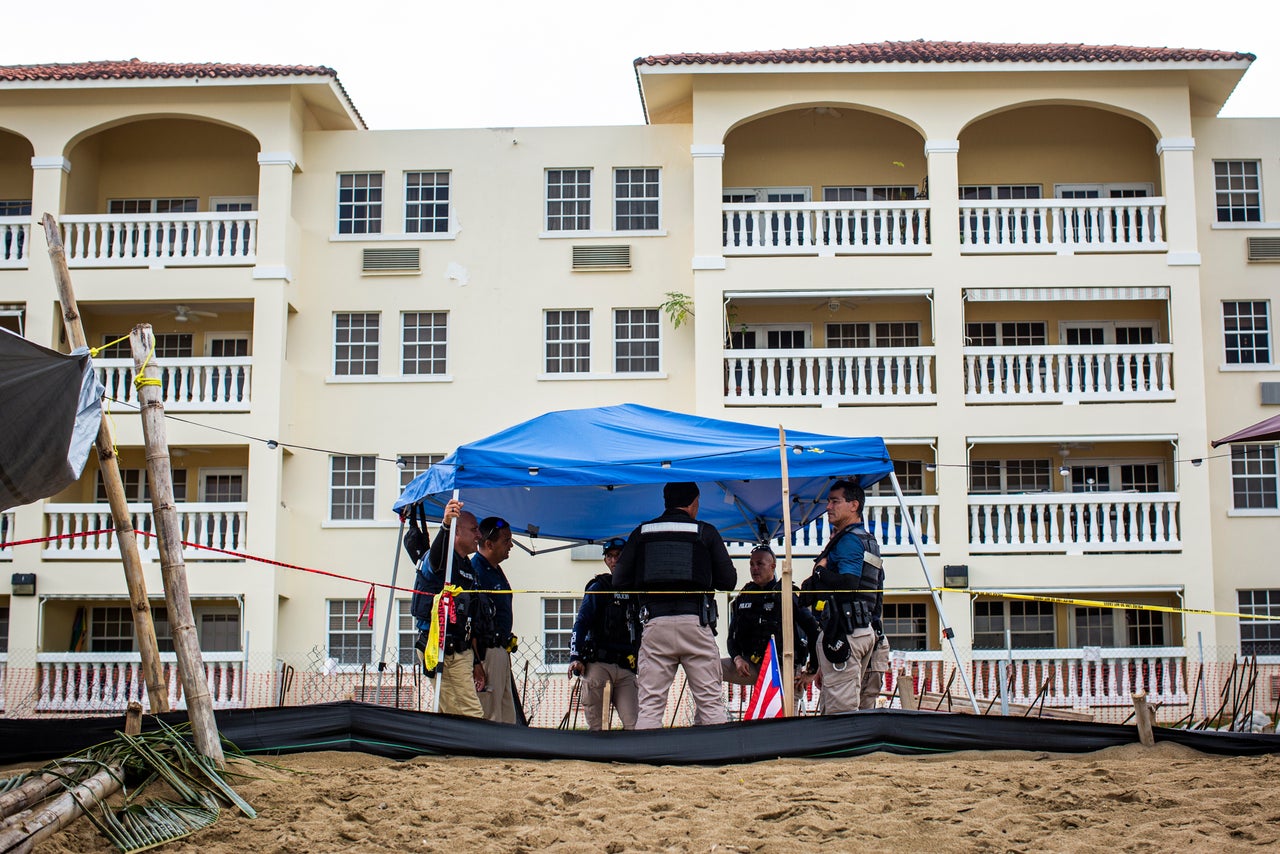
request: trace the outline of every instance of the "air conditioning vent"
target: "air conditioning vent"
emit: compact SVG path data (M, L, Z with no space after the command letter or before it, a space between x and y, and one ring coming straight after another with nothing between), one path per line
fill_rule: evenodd
M572 269L576 271L605 270L631 270L631 245L593 245L591 246L573 246L572 251Z
M1280 237L1247 237L1247 257L1249 262L1280 262Z
M1260 382L1260 396L1262 405L1280 405L1280 382Z
M362 271L366 273L415 273L420 272L420 248L367 248L363 249Z

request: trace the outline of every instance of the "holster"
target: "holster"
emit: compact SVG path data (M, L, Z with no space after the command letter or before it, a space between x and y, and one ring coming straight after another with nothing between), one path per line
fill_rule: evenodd
M718 606L712 594L703 596L700 611L700 625L705 626L709 626L715 635L718 619Z

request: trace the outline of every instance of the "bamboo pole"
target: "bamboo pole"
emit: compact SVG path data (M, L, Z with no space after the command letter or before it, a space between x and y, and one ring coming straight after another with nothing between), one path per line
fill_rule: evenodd
M1135 711L1135 722L1141 743L1147 747L1153 747L1155 743L1153 728L1153 713L1147 703L1147 696L1143 690L1131 695Z
M133 621L151 712L157 714L169 711L167 686L156 638L137 541L120 474L111 422L103 415L96 441L99 466L113 520L117 546L120 550ZM52 215L45 213L42 219L53 269L56 289L62 308L64 325L73 348L83 347L87 345L58 226Z
M98 803L109 797L121 788L123 777L122 769L117 767L105 769L49 802L45 807L21 822L0 830L0 854L13 854L30 851L39 843L70 823Z
M153 515L160 552L163 583L176 656L196 748L220 768L226 765L214 715L192 610L183 555L182 536L173 495L172 474L159 378L159 370L153 358L154 338L150 324L138 324L131 330L130 343L135 365L135 376L142 378L138 386L138 399L140 403Z
M782 624L782 637L780 641L782 652L781 672L783 696L783 716L790 717L795 715L794 677L795 669L794 621L792 583L793 576L789 478L785 428L779 425L779 443L782 491L782 503L784 546L784 557L781 584Z

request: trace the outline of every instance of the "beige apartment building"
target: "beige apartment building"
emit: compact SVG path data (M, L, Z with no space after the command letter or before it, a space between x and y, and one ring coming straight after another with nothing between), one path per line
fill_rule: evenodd
M453 447L550 410L632 402L719 418L843 435L884 436L936 582L954 588L941 597L980 697L994 697L1000 672L1014 673L1013 698L1116 710L1143 686L1173 719L1187 713L1200 665L1247 654L1280 665L1280 479L1275 442L1210 450L1209 441L1275 413L1280 387L1272 311L1280 260L1280 120L1216 117L1254 57L1209 50L912 42L795 51L648 57L636 63L644 126L371 131L330 68L112 63L0 68L0 324L45 346L67 349L39 216L58 218L89 340L100 347L145 321L155 330L196 621L216 702L224 707L326 698L323 680L364 680L381 655L388 594L379 589L373 625L359 619L371 582L391 583L399 522L390 509L402 486ZM105 497L92 458L81 481L60 495L0 515L0 541L42 541L0 548L0 567L36 580L0 590L0 700L7 715L114 709L138 694L137 654ZM597 546L510 559L519 633L535 680L563 674L577 591L601 568ZM887 557L886 627L895 647L935 687L947 678L939 621L895 499L886 489L869 497L868 517ZM149 507L128 352L115 345L94 360L106 385L137 529L149 530ZM388 665L410 661L413 631L402 590L391 613ZM795 536L798 576L824 541L820 524ZM154 540L142 539L150 593L162 593ZM675 293L689 302L678 328L664 309ZM396 584L411 588L414 569L401 559ZM1097 607L1094 599L1169 610ZM1267 614L1268 622L1196 612Z

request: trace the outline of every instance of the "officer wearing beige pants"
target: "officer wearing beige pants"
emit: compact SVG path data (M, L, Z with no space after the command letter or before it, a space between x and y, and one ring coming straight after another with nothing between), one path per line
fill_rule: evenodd
M695 708L695 725L716 724L728 721L723 701L719 651L714 636L714 590L734 590L737 575L719 532L711 524L696 521L699 504L699 488L694 482L667 483L663 492L665 513L634 529L613 572L614 589L619 591L638 590L644 626L638 660L637 682L639 709L636 729L661 728L676 667L683 667Z

